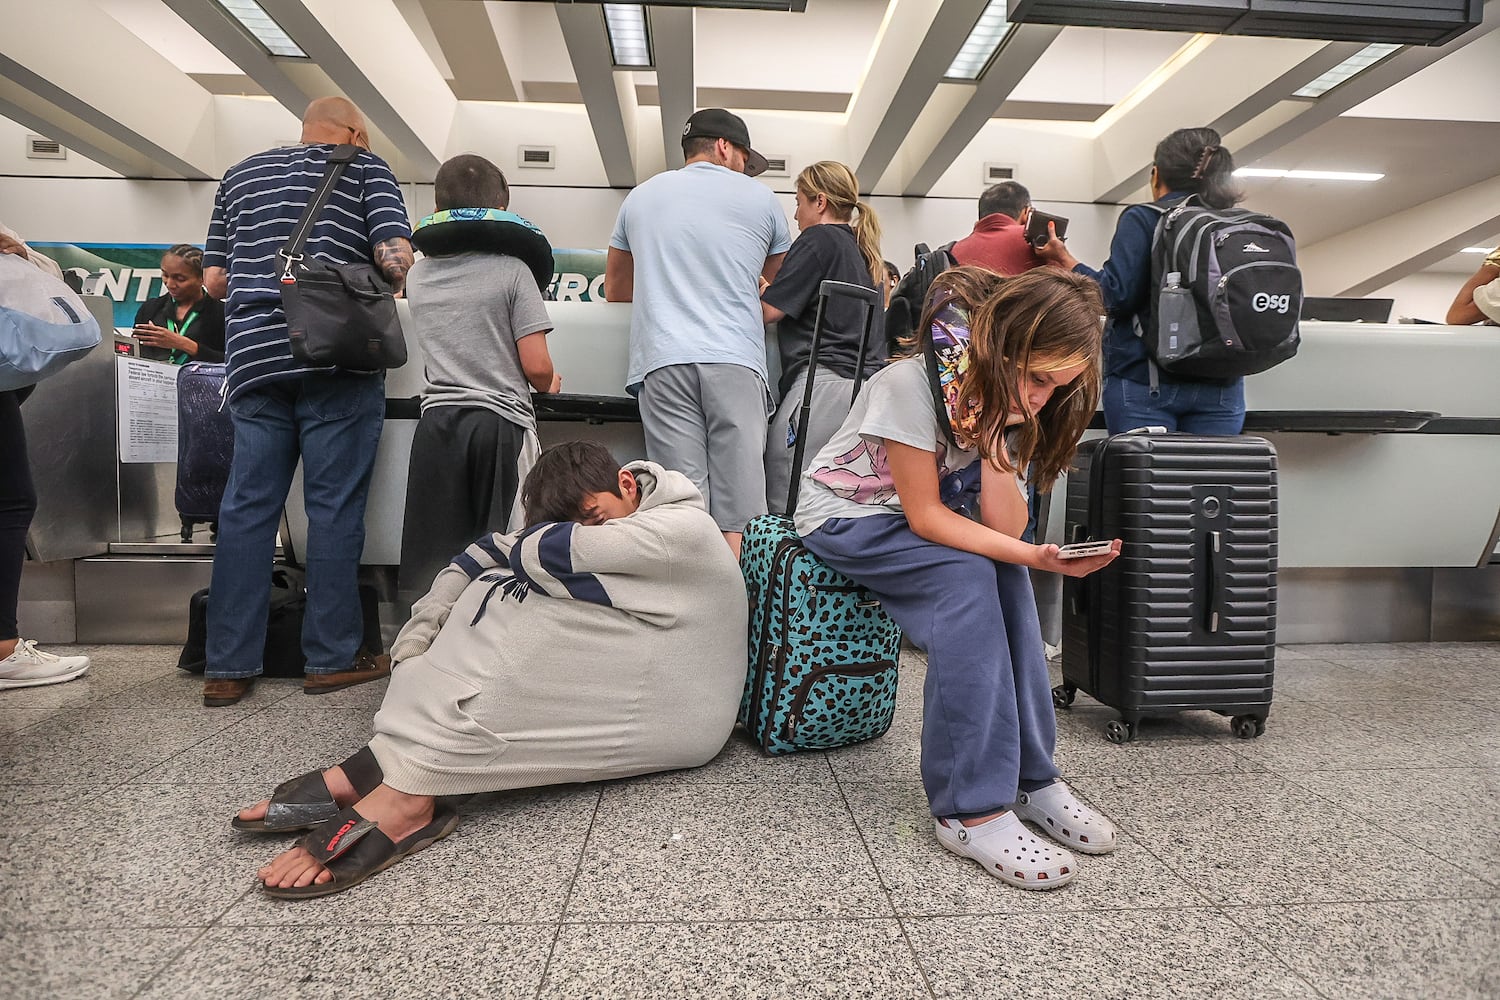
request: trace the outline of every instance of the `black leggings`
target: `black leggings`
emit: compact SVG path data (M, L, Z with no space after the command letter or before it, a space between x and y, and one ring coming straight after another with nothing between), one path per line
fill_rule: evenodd
M0 641L17 638L19 634L17 618L20 579L25 555L26 536L37 504L29 464L25 436L20 410L21 401L30 389L0 392Z

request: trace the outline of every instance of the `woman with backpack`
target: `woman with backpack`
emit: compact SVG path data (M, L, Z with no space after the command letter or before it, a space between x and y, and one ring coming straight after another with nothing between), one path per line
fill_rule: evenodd
M1145 426L1164 426L1169 430L1208 435L1239 435L1245 416L1243 377L1220 379L1189 379L1158 369L1135 325L1147 323L1152 289L1151 258L1153 237L1163 211L1190 196L1207 209L1230 209L1244 197L1233 181L1234 162L1215 129L1205 128L1178 129L1160 141L1156 147L1149 181L1154 204L1129 206L1119 217L1108 259L1098 271L1079 262L1056 236L1037 252L1044 260L1095 279L1101 287L1108 318L1104 341L1104 375L1103 403L1108 431L1114 434Z

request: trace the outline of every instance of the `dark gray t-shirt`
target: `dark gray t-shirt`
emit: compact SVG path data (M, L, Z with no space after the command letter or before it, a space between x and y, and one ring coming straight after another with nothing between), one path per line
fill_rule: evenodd
M485 407L510 420L518 405L530 412L530 387L520 362L516 341L552 327L542 296L528 267L515 257L476 252L419 259L409 272L406 293L425 356L427 386L422 398L422 409L450 405Z

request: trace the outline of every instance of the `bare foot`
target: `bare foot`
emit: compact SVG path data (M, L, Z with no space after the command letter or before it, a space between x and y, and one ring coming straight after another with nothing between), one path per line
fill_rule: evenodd
M434 815L434 801L433 797L408 795L383 784L355 804L356 811L363 817L377 823L382 833L394 842L399 842L431 823ZM284 888L326 883L332 879L332 874L299 845L282 853L258 871L258 877L265 885Z
M346 808L358 801L357 793L340 766L335 766L323 772L324 781L339 808ZM255 821L265 818L270 799L266 799L239 811L239 818L246 821Z

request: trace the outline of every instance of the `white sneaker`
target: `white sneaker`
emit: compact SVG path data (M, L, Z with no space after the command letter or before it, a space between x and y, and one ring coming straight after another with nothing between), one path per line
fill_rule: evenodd
M49 685L73 680L87 671L91 660L86 656L61 656L40 650L32 641L20 639L12 655L0 660L0 689Z
M1044 642L1044 648L1047 661L1052 662L1060 660L1062 655L1062 650L1060 645L1054 645Z

